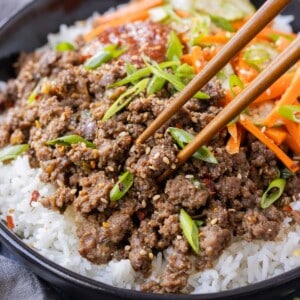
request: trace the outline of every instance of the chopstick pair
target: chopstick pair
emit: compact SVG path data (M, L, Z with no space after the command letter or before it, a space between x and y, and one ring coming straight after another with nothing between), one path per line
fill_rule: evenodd
M268 0L240 30L220 51L207 65L185 88L174 100L150 125L136 140L137 144L143 143L147 139L168 120L198 91L221 69L271 21L291 0ZM294 64L300 59L300 37L298 36L289 46L286 50L281 53L259 76L230 103L224 109L182 150L178 153L177 158L176 168L166 170L158 179L160 182L172 173L179 167L202 146L210 140L218 131L224 127L239 114L264 91Z

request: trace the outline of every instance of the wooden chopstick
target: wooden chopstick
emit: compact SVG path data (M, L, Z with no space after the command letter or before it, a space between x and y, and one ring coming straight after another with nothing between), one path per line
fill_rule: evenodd
M268 0L234 36L205 67L185 88L164 110L136 140L136 144L140 144L147 140L150 136L175 114L179 109L203 87L208 81L214 77L217 72L221 69L247 44L283 9L292 0Z
M264 71L260 73L254 81L245 89L231 102L227 105L224 108L192 141L182 150L178 153L177 158L176 168L166 170L158 179L158 181L162 181L166 178L180 166L202 146L208 142L218 131L224 127L233 119L238 115L253 101L274 82L300 59L300 36L298 36L289 46L286 50L281 53Z

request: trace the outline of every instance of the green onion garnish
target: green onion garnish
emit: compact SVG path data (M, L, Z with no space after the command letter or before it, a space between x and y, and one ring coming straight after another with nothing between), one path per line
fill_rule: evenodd
M173 138L180 148L183 148L194 139L193 135L181 129L180 129L173 127L169 127L168 130ZM200 149L193 154L193 157L209 163L217 164L218 162L217 160L212 153L206 146L202 146Z
M131 74L128 74L128 76L117 82L110 85L109 84L109 88L123 86L129 83L134 83L139 80L150 75L151 75L151 71L149 67L147 67L138 70ZM162 68L162 69L175 66L178 65L178 62L171 61L173 62L164 62L158 65Z
M112 201L116 201L121 199L128 191L132 185L133 183L133 178L134 180L133 174L127 171L120 176L118 181L114 186L110 192L110 200Z
M277 200L279 199L283 192L286 184L286 180L281 178L280 178L272 181L269 185L267 189L262 196L261 203L260 201L261 208L265 209L269 207L271 205Z
M27 144L19 144L21 145L17 145L5 148L0 151L0 162L7 161L15 159L19 156L25 152L29 149L29 145Z
M176 70L174 75L180 80L187 83L195 77L194 68L191 66L185 63L181 65L176 69Z
M179 80L176 76L170 73L164 71L156 62L152 61L151 64L148 61L147 63L148 58L144 59L144 60L146 64L150 69L153 74L164 79L173 85L174 87L177 91L181 91L185 88L185 84ZM197 92L195 95L196 98L203 99L208 99L211 97L205 93L201 92Z
M163 87L166 82L166 80L162 78L157 76L153 76L147 88L147 95L151 95L156 93L160 91Z
M287 168L285 168L281 170L280 173L282 178L287 179L291 178L292 177L296 175Z
M244 85L240 78L237 75L233 74L231 76L230 74L229 81L230 89L233 96L236 96L236 94L234 90L234 87L238 87L242 90L244 89Z
M85 62L84 67L88 70L92 70L96 69L102 65L104 63L106 63L113 59L118 57L123 54L127 50L124 48L118 48L118 46L113 44L112 44L105 47Z
M278 55L278 53L275 48L273 48L270 44L261 42L259 43L255 43L251 45L247 48L246 49L243 54L243 57L246 62L251 65L259 71L260 71L272 60Z
M54 146L58 144L58 145L69 146L73 144L83 143L89 148L96 148L96 145L89 141L85 139L80 136L76 135L68 135L70 136L65 136L57 138L47 142L46 144L50 146Z
M149 82L149 78L146 78L136 84L132 87L130 88L117 99L109 108L102 119L103 122L107 121L110 118L125 107L129 102L133 100L133 98L141 93L147 86Z
M293 121L297 123L300 123L300 105L284 105L278 107L278 114L283 117L289 120Z
M57 44L56 43L55 49L56 51L61 52L67 51L71 51L75 50L75 49L74 45L68 42L61 42Z
M210 14L211 21L218 27L227 31L231 32L235 32L235 30L231 24L228 20L222 17L211 15Z
M200 250L199 241L199 232L197 224L192 219L184 209L182 209L181 208L179 217L180 225L181 228L185 237L192 248L196 254L199 254Z
M166 55L169 61L180 61L181 57L183 53L183 47L180 40L174 31L171 31L168 40L168 45Z

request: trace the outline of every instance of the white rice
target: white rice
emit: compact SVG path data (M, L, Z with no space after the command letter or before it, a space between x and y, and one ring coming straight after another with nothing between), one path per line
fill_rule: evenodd
M49 259L64 267L80 274L114 286L135 289L139 289L140 280L141 276L133 270L129 260L112 261L105 265L98 266L91 263L79 255L73 208L69 207L63 215L45 208L37 202L33 202L31 207L30 202L32 191L37 190L43 196L53 194L54 188L49 184L45 184L39 181L40 170L29 168L27 156L19 158L7 165L0 165L0 214L4 220L8 214L12 217L15 225L14 232L22 237L25 243ZM290 225L291 219L286 218L276 242L254 241L250 243L243 241L236 242L224 251L222 255L216 262L214 268L192 275L188 282L195 287L194 293L209 293L239 287L257 282L285 272L300 265L300 225ZM153 261L153 273L150 279L158 279L166 265L166 258L173 249L168 249L163 254L159 254ZM294 208L300 207L300 200L293 204Z
M15 225L14 230L16 234L22 237L24 242L41 254L61 266L83 275L114 286L133 289L139 289L142 276L134 271L129 260L112 261L105 265L97 266L80 256L77 251L79 242L76 233L73 208L69 207L63 215L45 208L37 202L30 203L31 195L34 190L38 190L41 196L52 195L55 189L50 185L39 181L40 170L29 168L27 156L19 158L7 165L0 164L0 218L6 219L8 215L12 216ZM300 265L300 225L290 225L291 219L286 218L276 241L272 242L254 241L250 243L243 241L237 241L227 248L216 262L213 268L195 274L190 277L189 282L195 289L193 293L210 293L239 287L257 282L285 272ZM48 34L48 46L53 47L62 40L74 43L78 35L90 31L93 17L85 21L81 21L70 27L61 25L59 34ZM150 279L159 279L166 265L166 258L173 249L169 248L163 253L159 253L153 261L153 272ZM286 32L290 32L291 28L289 24L292 20L291 16L286 17L277 17L274 23L274 27ZM292 204L293 209L300 209L300 200ZM4 89L5 85L0 82L0 89Z

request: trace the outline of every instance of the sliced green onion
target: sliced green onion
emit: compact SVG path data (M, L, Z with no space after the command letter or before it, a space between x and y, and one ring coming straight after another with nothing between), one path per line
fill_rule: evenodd
M235 32L235 30L231 24L228 20L222 17L218 16L210 15L211 21L218 27L227 31L231 32Z
M133 180L134 178L133 174L127 171L120 176L118 181L114 186L110 192L110 200L112 201L116 201L121 199L128 191L133 184Z
M185 84L179 80L176 76L170 73L166 72L155 62L154 61L150 63L145 60L146 65L148 66L153 74L164 79L173 85L174 87L177 91L181 91L185 88ZM208 99L211 97L205 93L198 91L195 95L196 98L201 99Z
M291 36L283 34L278 34L272 33L270 34L269 34L266 36L274 42L277 42L280 37L282 37L290 41L292 41L295 39Z
M278 54L277 50L268 43L265 43L261 42L259 43L255 43L246 48L246 49L243 54L243 57L246 62L251 65L259 71L261 71L269 62L275 58Z
M56 43L55 49L56 51L61 52L67 51L71 51L75 50L75 49L74 45L68 42L61 42L57 44Z
M196 224L189 215L183 208L182 210L181 208L179 217L180 225L181 228L185 237L192 248L196 254L199 254L200 250L199 241L199 232L198 227Z
M175 76L182 81L187 82L188 82L194 78L195 77L194 68L189 65L185 63L181 65L176 69Z
M300 123L300 105L285 105L283 106L279 106L278 110L278 114L283 117L289 120L293 121L297 123Z
M190 30L188 34L189 38L189 43L192 47L193 46L197 44L201 41L201 38L208 35L211 29L211 20L209 16L205 14L198 14L195 16L197 17L192 19L191 29Z
M129 83L133 83L141 79L150 75L151 75L151 71L149 67L147 67L138 70L119 81L110 85L109 84L109 88L123 86ZM178 62L173 61L171 62L164 62L158 65L162 68L162 69L175 66L178 65Z
M130 75L135 73L136 71L137 73L137 70L135 66L129 62L126 62L125 68L126 66L126 71L127 75Z
M29 145L27 144L19 144L21 145L17 145L5 148L0 151L0 162L7 161L15 159L19 156L25 152L29 149Z
M233 74L231 76L230 74L229 81L230 89L233 96L236 96L236 93L234 91L234 87L238 87L242 90L244 89L244 85L240 78L237 75Z
M181 129L180 129L173 127L169 127L168 130L173 138L180 148L184 149L183 148L194 139L193 135ZM194 157L198 159L209 163L217 164L218 162L214 155L212 153L206 146L203 146L193 154L193 158Z
M296 175L287 168L283 168L285 169L282 169L280 173L282 178L287 179L291 178L292 177Z
M156 93L160 91L163 87L166 82L166 80L162 78L157 76L153 76L153 77L150 82L147 88L147 95L151 95Z
M38 95L39 89L39 85L37 85L31 93L27 100L27 103L30 104L34 103L36 100Z
M149 82L149 78L147 78L137 83L137 84L130 88L117 99L109 108L105 114L102 120L104 122L106 121L114 115L125 107L132 99L143 91L147 86Z
M84 67L88 70L92 70L96 69L102 65L104 63L108 62L113 59L118 57L128 50L124 48L116 48L119 46L112 44L105 47L85 62Z
M201 220L194 220L194 221L198 228L200 228L203 224L204 222Z
M80 136L76 135L67 135L69 136L65 136L57 138L47 142L46 144L50 146L54 146L58 144L58 145L69 146L73 144L83 143L89 148L96 148L96 145L89 141L85 139Z
M180 61L181 57L183 53L183 47L180 40L174 31L171 31L168 40L168 45L166 55L169 61Z
M269 207L271 205L277 200L279 199L283 192L286 184L286 180L282 178L280 178L272 181L269 185L267 189L262 196L261 203L260 201L261 208L265 209Z

